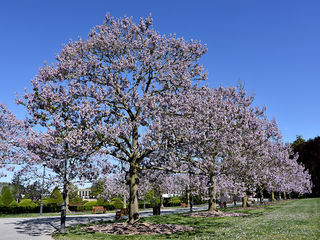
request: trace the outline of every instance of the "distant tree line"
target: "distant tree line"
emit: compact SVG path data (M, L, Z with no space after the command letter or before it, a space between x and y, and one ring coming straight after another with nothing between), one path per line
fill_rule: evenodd
M299 154L298 162L304 165L311 175L311 179L313 184L312 191L312 193L310 193L310 196L315 197L320 197L320 136L307 140L307 141L302 138L302 136L297 136L296 140L292 143L292 147L294 151L294 152Z

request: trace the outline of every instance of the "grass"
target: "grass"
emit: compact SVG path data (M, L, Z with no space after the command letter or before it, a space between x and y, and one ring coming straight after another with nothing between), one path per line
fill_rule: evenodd
M81 229L82 225L69 227L66 235L58 234L54 234L54 239L61 240L69 239L73 240L96 239L114 239L118 240L122 239L191 239L195 240L224 239L263 239L282 240L287 239L293 240L308 239L313 240L320 239L320 198L305 199L285 201L272 205L268 205L254 209L227 209L223 211L243 212L249 215L245 217L204 218L194 218L185 216L182 214L175 214L143 218L142 221L147 222L160 223L179 224L192 226L197 229L192 232L187 232L168 235L162 235L144 236L140 235L132 236L120 236L108 235L100 233L89 233Z

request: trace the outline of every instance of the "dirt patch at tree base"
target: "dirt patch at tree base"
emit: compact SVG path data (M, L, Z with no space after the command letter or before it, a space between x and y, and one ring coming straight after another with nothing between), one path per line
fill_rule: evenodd
M196 212L189 214L185 215L191 217L231 217L244 216L248 216L248 214L242 213L235 213L229 212L215 211L211 212L207 211L205 212Z
M166 234L170 234L187 231L193 231L194 229L193 227L181 225L165 224L143 223L136 223L132 225L125 223L115 223L111 224L104 224L81 228L83 229L90 232L98 232L107 234L120 235L147 235Z

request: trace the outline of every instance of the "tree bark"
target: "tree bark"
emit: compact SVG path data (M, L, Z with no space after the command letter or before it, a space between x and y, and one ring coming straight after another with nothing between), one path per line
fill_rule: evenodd
M284 200L287 200L287 195L285 191L284 194Z
M70 192L67 190L66 203L66 213L71 213L70 209L69 211L70 196ZM67 188L69 187L69 184L67 184Z
M137 192L138 194L138 187L139 183L138 174L138 165L135 161L131 161L133 162L130 162L129 179L129 190L130 194L129 201L129 211L128 222L129 224L133 224L137 222L140 218L139 216L138 197Z
M138 188L139 184L138 171L138 155L137 151L139 134L138 131L138 126L137 124L133 127L132 134L132 154L129 160L130 165L129 172L129 194L130 192L129 199L129 214L128 218L127 223L132 224L137 223L140 219L139 213L138 196ZM133 121L136 119L132 119Z
M272 190L271 197L271 202L274 202L275 201L274 192Z
M126 202L126 195L124 193L123 198L123 208L126 208L127 203Z
M259 186L260 200L260 204L264 204L264 202L263 189L261 185Z
M245 191L244 194L244 195L242 199L242 206L243 208L247 208L247 195Z
M160 191L160 207L163 208L164 208L164 200L162 196L162 194Z
M217 211L216 204L215 194L214 175L210 175L209 186L209 194L208 211L213 212L213 211Z
M61 207L61 222L60 231L61 233L65 233L66 229L66 202L68 191L67 172L66 174L67 168L67 161L65 158L64 172L64 176L63 191L62 198L63 196L63 201Z
M186 202L188 208L190 205L190 191L188 187L186 187Z
M281 193L280 191L278 197L279 195L279 201L282 200Z

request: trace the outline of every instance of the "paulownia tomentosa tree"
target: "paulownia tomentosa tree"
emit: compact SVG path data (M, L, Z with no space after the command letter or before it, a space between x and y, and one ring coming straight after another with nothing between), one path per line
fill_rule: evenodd
M59 130L61 119L65 129L71 129L74 125L81 137L84 131L85 142L94 150L103 151L105 160L113 159L128 165L127 182L130 191L129 204L129 223L134 223L139 219L138 200L137 194L139 181L138 176L142 162L148 161L149 155L159 147L162 131L161 116L168 113L170 106L176 104L174 96L191 87L195 81L207 79L202 65L198 63L199 58L206 52L206 47L197 41L186 42L183 38L179 38L174 35L164 36L153 29L151 16L142 20L137 24L129 17L115 19L107 15L104 23L92 30L86 40L70 41L57 56L55 65L42 67L32 82L33 92L27 94L27 107L32 118L44 124L49 118L52 122L51 129ZM78 136L74 136L62 130L66 137L80 140ZM66 157L70 152L70 146L66 145L59 150L66 151ZM95 140L100 144L90 144ZM81 149L87 146L79 144ZM73 141L75 147L78 141Z

